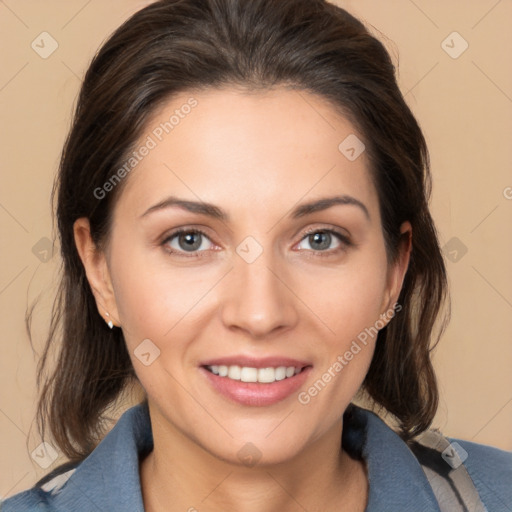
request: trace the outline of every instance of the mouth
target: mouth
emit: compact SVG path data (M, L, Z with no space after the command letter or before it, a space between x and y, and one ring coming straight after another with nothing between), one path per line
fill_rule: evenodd
M200 365L201 370L212 389L224 397L239 404L249 406L266 406L274 404L287 398L299 389L305 382L313 366L311 363L288 358L271 358L255 359L241 356L207 361Z

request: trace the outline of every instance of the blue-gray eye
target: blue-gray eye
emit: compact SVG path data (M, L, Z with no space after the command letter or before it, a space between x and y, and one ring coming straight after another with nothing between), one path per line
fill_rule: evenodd
M334 249L338 248L341 244L340 237L337 233L326 230L317 230L305 236L298 246L299 249L306 249L300 246L306 241L308 242L312 250L317 251L324 251L328 249ZM335 241L337 245L331 247L332 241Z
M207 250L209 241L208 237L203 233L199 231L189 230L182 230L171 235L165 242L173 251L184 252L196 252L200 250Z

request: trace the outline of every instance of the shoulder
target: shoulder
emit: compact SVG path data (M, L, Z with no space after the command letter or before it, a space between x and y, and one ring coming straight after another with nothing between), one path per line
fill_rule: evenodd
M68 480L76 470L76 467L71 468L69 463L59 467L41 480L32 488L19 493L12 497L0 503L0 512L49 512L55 510L53 503L53 497L59 493Z
M139 475L139 459L149 452L153 446L151 427L146 404L140 404L125 412L113 428L103 439L93 452L79 463L62 465L40 481L32 488L7 499L0 504L0 512L67 512L71 510L114 510L118 512L144 512Z
M344 433L344 447L350 447L361 453L366 461L370 483L368 511L408 510L423 511L440 511L439 500L444 503L454 495L458 504L461 498L460 491L465 493L462 499L471 501L475 488L485 509L490 512L511 512L512 494L512 453L489 446L444 436L438 432L433 440L435 446L425 445L426 451L417 449L418 443L408 444L374 412L359 407L351 407L345 416ZM466 478L461 478L466 473L473 483L468 489ZM439 437L444 441L438 446ZM458 508L448 508L445 510L458 510ZM481 510L474 507L470 510ZM463 467L456 471L462 463Z
M458 446L459 455L465 467L480 495L482 500L490 510L507 510L512 502L512 452L503 450L493 447L453 438L447 438L453 445Z

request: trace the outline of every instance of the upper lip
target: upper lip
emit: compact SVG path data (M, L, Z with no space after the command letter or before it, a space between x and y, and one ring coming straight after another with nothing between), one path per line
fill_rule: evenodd
M283 356L270 356L261 358L243 355L233 355L235 356L221 357L208 360L201 363L201 366L230 366L237 365L241 367L263 368L272 367L278 367L282 366L287 367L297 367L302 369L307 366L311 366L311 362L303 361Z

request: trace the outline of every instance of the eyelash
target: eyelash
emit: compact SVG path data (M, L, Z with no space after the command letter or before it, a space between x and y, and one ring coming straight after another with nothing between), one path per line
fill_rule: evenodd
M332 256L354 245L349 238L349 237L334 229L313 228L303 233L299 243L301 242L310 235L321 232L322 233L327 233L335 236L342 245L335 249L319 251L310 250L306 251L314 253L314 257L327 257ZM208 251L199 251L191 252L188 254L184 251L170 250L167 246L168 243L181 234L199 234L211 241L207 234L202 230L194 228L179 228L171 233L163 240L161 244L169 255L177 255L178 257L191 258L200 258L204 256L201 254Z

